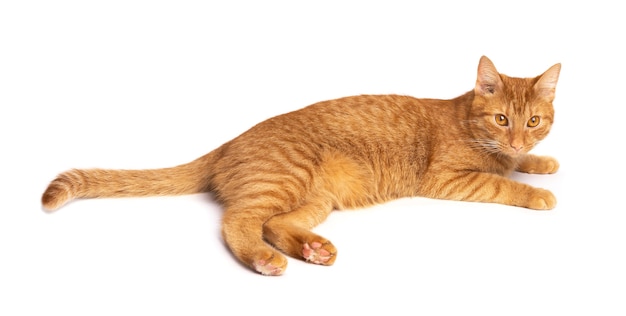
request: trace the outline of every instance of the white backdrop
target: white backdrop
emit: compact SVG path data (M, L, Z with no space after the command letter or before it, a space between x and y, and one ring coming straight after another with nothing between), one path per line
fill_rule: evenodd
M2 141L0 235L0 315L141 315L308 314L459 315L625 315L626 218L623 200L623 151L624 78L623 20L616 2L596 1L590 6L559 1L491 2L360 2L319 1L309 4L268 1L121 1L4 1L0 6L0 136ZM555 102L556 120L552 133L534 152L556 156L562 164L558 174L547 176L514 175L521 181L552 190L559 200L554 211L538 212L509 206L409 198L358 211L336 212L315 231L332 240L340 252L333 267L320 267L293 260L282 277L261 277L238 264L223 245L219 233L221 208L206 195L160 198L87 200L74 202L54 214L43 213L38 199L54 175L69 168L152 168L176 165L203 155L262 120L322 100L356 94L393 93L435 98L453 98L473 88L478 60L484 53L501 72L513 76L536 76L558 61L563 65Z

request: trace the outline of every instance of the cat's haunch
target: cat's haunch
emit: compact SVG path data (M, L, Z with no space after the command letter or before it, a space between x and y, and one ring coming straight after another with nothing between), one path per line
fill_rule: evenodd
M323 221L335 209L359 208L402 197L418 196L431 198L504 204L540 210L553 209L557 203L554 195L549 191L514 181L506 177L513 171L548 174L556 172L559 165L555 158L530 155L529 151L548 135L554 119L553 101L561 64L554 65L541 75L533 78L516 78L500 74L490 60L483 56L479 62L477 79L473 89L457 98L446 100L424 99L395 95L362 95L321 102L262 122L211 152L189 163L172 168L141 170L74 169L63 173L50 183L42 198L44 209L54 210L75 198L119 197L186 194L212 191L224 208L222 235L233 254L244 264L264 275L281 275L288 262L284 254L316 264L331 265L336 259L337 250L330 241L312 232L312 228Z

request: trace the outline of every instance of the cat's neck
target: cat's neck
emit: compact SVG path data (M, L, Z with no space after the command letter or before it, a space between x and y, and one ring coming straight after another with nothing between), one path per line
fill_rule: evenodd
M458 113L464 119L469 119L471 115L472 104L475 98L475 94L474 90L472 90L458 97L451 100L454 104L455 108L459 110Z

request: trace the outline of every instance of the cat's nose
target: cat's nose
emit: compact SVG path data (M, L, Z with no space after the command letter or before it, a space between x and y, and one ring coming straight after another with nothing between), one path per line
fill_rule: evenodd
M516 154L520 152L524 147L524 142L522 138L520 137L511 137L510 142L509 140L510 147L514 150Z

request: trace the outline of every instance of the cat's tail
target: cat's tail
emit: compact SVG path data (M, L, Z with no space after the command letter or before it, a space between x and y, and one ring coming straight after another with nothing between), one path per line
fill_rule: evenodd
M54 211L73 199L79 198L126 197L177 195L190 194L210 191L211 171L216 155L215 151L188 163L170 168L138 170L83 169L74 169L62 173L50 183L42 197L42 206L48 211Z

